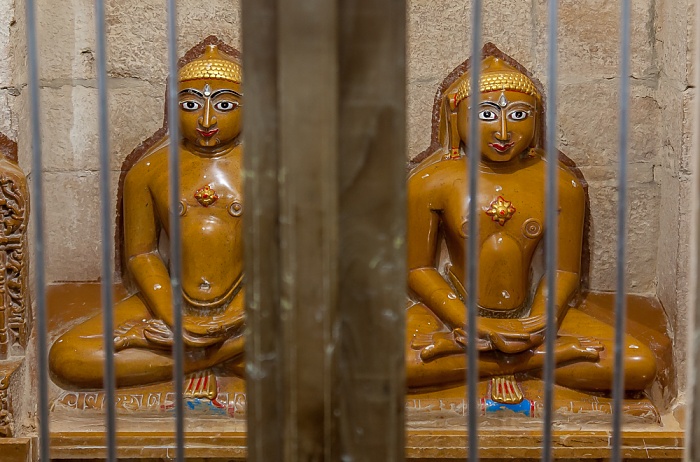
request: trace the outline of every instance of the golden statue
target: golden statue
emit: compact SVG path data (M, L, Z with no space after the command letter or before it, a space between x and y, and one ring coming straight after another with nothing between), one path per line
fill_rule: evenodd
M498 403L519 403L523 396L515 376L540 377L544 362L545 299L546 289L542 259L543 238L549 224L544 221L546 162L558 162L559 213L557 222L559 251L557 265L555 299L558 329L555 352L555 383L561 386L587 392L606 392L612 389L614 328L578 309L585 210L585 191L576 175L557 158L557 152L547 156L541 148L542 96L531 78L497 57L488 57L481 62L480 89L470 89L469 72L464 72L440 96L439 131L442 145L415 167L408 178L408 246L409 286L414 303L407 311L407 375L409 388L413 391L447 387L464 382L466 374L466 291L461 281L466 280L468 227L468 155L480 155L477 206L479 217L478 285L477 290L479 375L490 380L491 397ZM656 361L650 348L628 334L625 341L625 386L628 391L643 391L656 376ZM469 104L479 104L480 153L467 153Z
M206 371L214 365L233 360L240 377L242 372L244 308L242 222L242 147L240 143L242 91L241 66L237 61L221 52L216 45L210 45L202 57L187 64L179 70L179 109L182 141L179 145L181 169L179 206L182 234L182 292L184 303L185 372L197 379L188 385L188 390L194 397L213 397L216 393ZM173 342L172 290L167 260L159 250L160 237L169 235L168 140L157 145L131 168L125 179L123 196L124 242L126 270L136 289L136 293L116 305L114 341L117 386L143 385L172 379L173 360L170 354ZM103 360L102 319L99 315L69 330L54 343L50 352L50 370L59 383L84 388L102 388Z

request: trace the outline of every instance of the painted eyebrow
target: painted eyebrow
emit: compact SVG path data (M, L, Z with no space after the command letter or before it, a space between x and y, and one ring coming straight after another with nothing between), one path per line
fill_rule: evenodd
M508 105L508 107L512 105L513 106L517 107L518 106L524 106L530 109L534 110L536 108L528 103L521 101L516 101L518 102L514 102Z
M485 102L481 102L479 106L487 106L492 107L501 111L502 108L496 103L489 101L483 101Z
M235 96L242 97L244 96L240 93L230 89L222 89L215 91L211 94L210 98L214 98L222 94L232 94Z
M201 98L204 98L204 95L199 91L195 89L189 88L188 89L184 89L179 92L180 95L187 94L192 94Z

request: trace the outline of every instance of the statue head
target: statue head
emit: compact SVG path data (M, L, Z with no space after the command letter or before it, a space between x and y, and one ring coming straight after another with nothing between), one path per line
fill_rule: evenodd
M241 89L242 75L241 65L232 58L219 51L216 45L209 45L202 57L190 62L181 68L178 75L179 89L180 127L182 135L186 143L192 145L196 150L217 151L228 146L236 141L241 131L241 115L242 93Z
M472 91L470 84L470 72L465 73L446 92L446 106L450 113L450 142L453 153L459 150L460 143L468 144L469 108L471 104L478 104L478 120L480 135L480 154L484 160L495 162L507 162L528 151L535 145L536 126L538 109L541 104L541 97L531 79L518 70L495 57L488 57L481 62L481 72L478 92Z

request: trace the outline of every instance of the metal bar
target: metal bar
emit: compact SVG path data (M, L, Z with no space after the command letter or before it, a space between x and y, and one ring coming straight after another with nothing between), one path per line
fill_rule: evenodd
M184 354L183 335L181 273L182 264L181 247L181 235L179 209L178 205L180 196L179 125L177 65L178 61L176 0L167 0L168 44L168 58L169 68L167 101L168 111L168 126L170 142L169 149L169 157L170 251L170 273L172 290L173 320L172 330L174 335L173 350L174 365L173 370L173 380L175 392L175 440L176 446L175 459L179 462L184 462L184 403L183 399L184 377Z
M622 402L624 398L624 362L623 351L626 326L626 277L625 272L626 244L627 196L627 168L630 77L630 25L631 9L630 0L622 0L621 27L620 69L619 155L618 178L618 218L617 241L617 277L615 307L615 330L613 400L611 461L616 462L621 462Z
M696 199L691 201L692 211L692 224L690 244L691 248L690 289L690 315L691 319L689 337L689 349L688 388L690 412L688 412L686 424L687 429L685 458L688 462L700 460L700 295L700 202L697 198L700 198L700 98L696 97L694 105L693 139L695 155L692 156L693 161L692 190L691 197ZM700 63L700 21L695 20L695 36L694 63ZM696 64L694 78L695 88L700 88L700 68ZM696 0L695 5L696 18L700 10L700 1Z
M49 438L48 361L46 294L45 261L45 230L44 211L42 146L41 145L39 76L38 59L37 29L35 13L35 0L27 0L25 5L26 9L28 80L30 99L31 131L32 147L31 194L34 212L34 238L35 262L34 267L36 279L36 325L37 347L38 386L39 446L39 455L41 461L49 461Z
M467 274L467 335L468 339L467 358L467 395L468 411L467 415L468 437L468 460L474 462L478 461L478 403L477 392L479 372L478 367L478 353L476 344L477 332L477 283L478 261L477 256L479 239L474 237L479 235L477 207L478 187L478 176L480 157L480 136L478 120L478 115L480 99L479 86L481 59L481 38L482 4L481 0L472 0L471 57L471 69L470 84L473 89L469 109L469 138L467 158L469 174L468 203L468 215L469 219L468 230L469 236L467 248L468 267Z
M110 221L112 210L110 186L110 165L109 144L107 70L105 20L104 0L96 0L95 4L97 69L98 91L98 130L100 134L99 143L101 224L102 262L102 276L101 290L103 318L103 346L105 358L103 386L105 390L106 413L105 417L107 452L107 460L111 462L116 461L116 392L113 333L114 329L113 282L112 274L113 266L112 256L113 250Z
M558 0L548 0L548 62L547 67L548 85L546 115L546 158L547 162L546 183L546 233L545 237L546 283L546 321L545 344L546 351L544 373L545 394L544 403L542 461L547 462L552 461L552 434L554 387L554 376L555 362L554 353L557 334L557 325L555 301L556 297L556 284L558 268L558 252L557 243L559 230L557 224L558 192L557 182L558 153L556 125L557 121L558 43L557 39L558 23Z

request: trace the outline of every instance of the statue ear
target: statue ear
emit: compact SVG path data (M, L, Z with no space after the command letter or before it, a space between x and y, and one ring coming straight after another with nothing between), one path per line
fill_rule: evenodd
M540 145L544 146L544 117L545 117L543 105L538 101L536 101L535 117L536 117L534 129L535 130L533 138L531 142L531 148L536 148L540 147Z
M445 118L447 122L447 139L450 158L460 158L460 147L461 141L458 124L458 108L452 108L449 101L445 101L444 108L445 106Z

